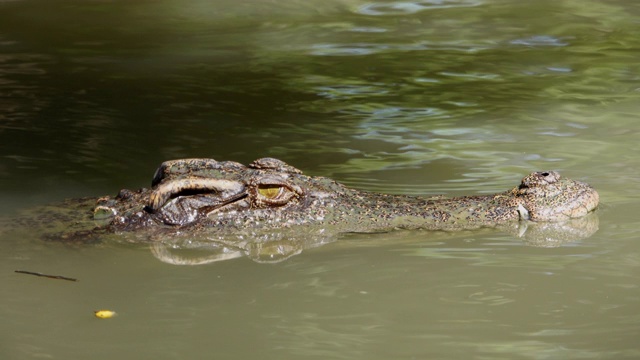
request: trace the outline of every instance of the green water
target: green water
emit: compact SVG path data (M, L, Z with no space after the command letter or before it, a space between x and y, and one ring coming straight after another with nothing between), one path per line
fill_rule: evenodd
M247 257L199 266L174 266L157 260L146 246L113 242L79 247L49 242L28 235L2 236L0 243L0 358L5 359L249 359L640 359L640 249L639 241L640 146L640 3L629 1L424 0L420 1L180 1L0 0L0 211L3 215L70 197L97 196L149 185L155 167L164 160L185 157L209 157L246 163L263 156L278 157L312 175L324 175L361 189L402 194L483 194L506 190L531 171L552 169L591 184L600 192L599 229L592 237L547 248L531 246L509 234L487 230L453 233L406 231L384 234L352 234L275 264L256 263ZM13 270L30 270L79 278L77 283L16 274ZM118 316L107 321L93 318L93 309L117 310Z

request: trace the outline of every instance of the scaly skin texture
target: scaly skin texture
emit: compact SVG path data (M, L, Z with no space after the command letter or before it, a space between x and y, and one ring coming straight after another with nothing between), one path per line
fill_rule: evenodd
M563 178L554 171L532 173L524 178L519 186L506 192L494 195L461 197L449 199L377 194L350 189L328 178L304 176L301 171L277 159L267 158L257 160L248 167L232 162L219 162L209 159L191 159L171 161L162 164L156 173L150 195L150 217L164 217L177 206L194 213L189 217L179 216L171 219L175 224L183 225L195 222L200 226L217 228L278 228L310 224L324 224L339 228L344 231L378 231L396 227L415 227L431 229L467 229L520 220L545 221L560 221L583 216L595 209L598 203L598 193L587 184ZM166 201L186 190L193 189L196 193L207 189L213 193L199 196L213 203L209 205L194 204L194 197L178 197L171 201ZM261 189L278 188L281 193L270 199L262 195Z
M456 230L495 227L514 222L560 222L584 216L596 208L599 200L597 192L587 184L564 178L554 171L536 172L526 176L518 186L505 192L492 195L449 198L434 198L379 194L350 189L328 178L306 176L299 170L277 159L261 158L247 166L234 162L218 162L212 159L185 159L164 162L158 169L153 179L151 189L121 190L116 197L72 200L61 206L41 213L38 217L40 224L71 223L60 232L52 225L46 235L53 238L72 241L93 238L103 234L145 233L140 237L131 237L132 241L161 239L174 235L207 234L208 238L221 241L230 236L237 240L291 237L291 234L332 234L348 232L374 232L400 228L419 228L433 230Z

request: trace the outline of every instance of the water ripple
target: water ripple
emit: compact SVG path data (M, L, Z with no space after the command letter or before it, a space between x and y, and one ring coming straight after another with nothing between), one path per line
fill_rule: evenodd
M388 51L406 51L425 50L428 48L421 44L385 44L367 43L335 44L327 43L325 44L315 44L311 46L311 55L326 56L351 56L368 55Z
M381 86L369 85L342 85L338 84L333 86L321 86L316 88L317 94L323 97L331 99L350 98L367 97L386 94L390 91Z
M540 47L545 46L562 47L570 45L568 42L564 41L566 38L562 39L558 38L548 35L537 35L528 38L524 38L512 40L508 43L515 45L521 45L533 47Z
M428 10L448 8L473 7L482 4L482 1L472 0L423 0L419 1L398 1L386 3L382 3L378 2L366 4L359 7L356 12L363 15L377 16L394 15L403 15L414 14L423 11Z
M467 53L476 53L480 51L489 49L491 46L472 42L466 43L457 41L445 42L441 42L420 41L413 43L372 43L368 42L350 43L319 43L310 45L308 51L310 55L321 56L359 56L395 52L424 51L432 51L436 52L443 51L455 51Z

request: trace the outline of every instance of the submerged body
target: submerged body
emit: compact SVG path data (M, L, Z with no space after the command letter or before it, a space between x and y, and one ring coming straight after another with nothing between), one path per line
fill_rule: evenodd
M449 198L378 194L348 188L328 178L306 176L299 170L277 159L261 158L247 166L234 162L219 162L212 159L185 159L164 162L157 170L150 189L122 190L114 197L72 200L37 217L40 224L57 222L66 228L62 232L48 231L47 237L71 241L82 241L106 234L145 234L131 237L132 241L145 240L164 240L168 237L203 236L212 241L225 241L231 238L249 243L275 239L292 238L292 234L301 234L300 239L346 232L377 232L400 228L419 228L433 230L458 230L485 227L499 227L510 223L535 222L562 222L585 216L596 208L599 200L597 192L587 184L562 177L554 171L536 172L525 177L519 185L508 191L492 195Z

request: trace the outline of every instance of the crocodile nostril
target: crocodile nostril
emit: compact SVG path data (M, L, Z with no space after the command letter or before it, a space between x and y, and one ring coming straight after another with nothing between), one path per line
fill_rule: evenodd
M550 175L550 173L548 172L544 172L540 174L543 176L545 176L545 177Z

